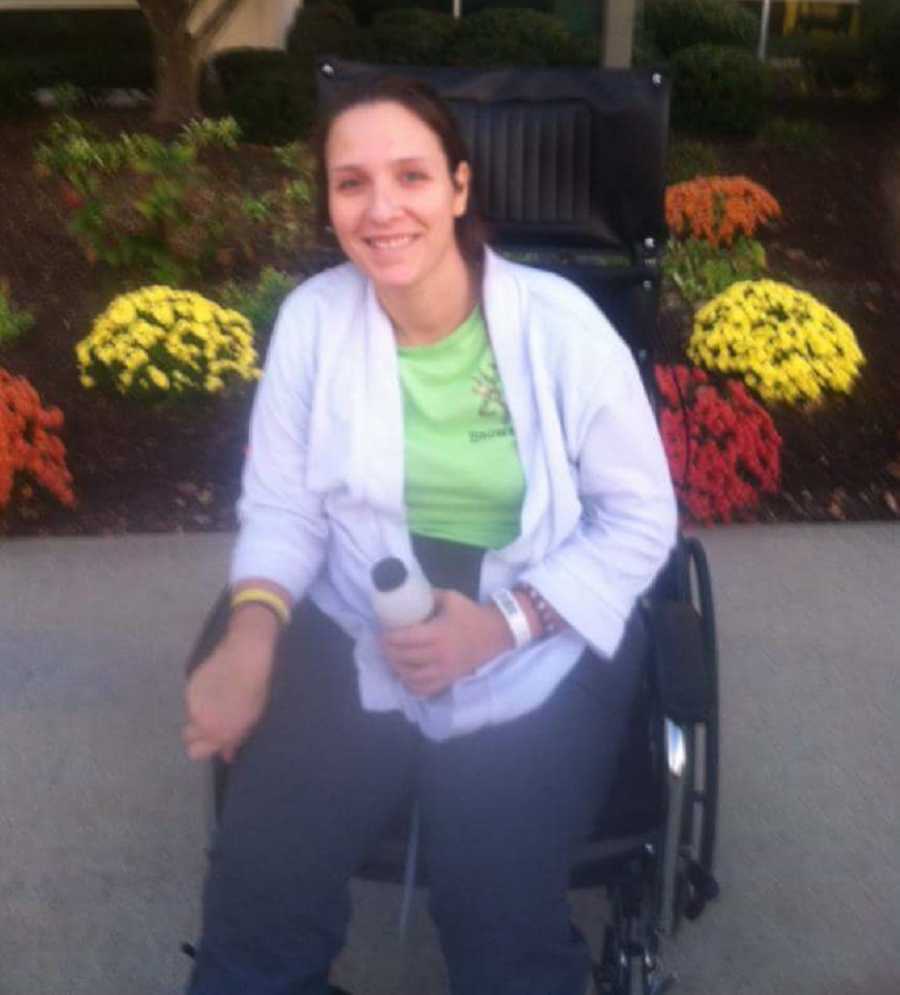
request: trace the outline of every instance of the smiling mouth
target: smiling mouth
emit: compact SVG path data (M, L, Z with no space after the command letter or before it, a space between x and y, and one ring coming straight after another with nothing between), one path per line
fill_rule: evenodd
M415 235L396 235L398 236L372 237L363 239L369 247L378 250L394 250L404 248L412 243L419 236Z

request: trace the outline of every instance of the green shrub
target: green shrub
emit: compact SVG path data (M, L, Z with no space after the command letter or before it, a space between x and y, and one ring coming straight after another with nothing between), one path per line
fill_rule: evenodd
M276 175L272 186L247 192L238 162L229 154L239 139L239 128L233 119L193 121L168 143L146 134L121 133L115 140L104 140L71 116L55 121L34 154L39 174L55 180L70 217L69 228L89 260L163 283L178 283L232 266L240 255L251 262L273 247L293 253L308 246L313 239L312 204L314 189L311 155L299 143L274 151Z
M759 29L757 18L732 0L646 0L643 17L643 27L656 49L665 57L698 44L735 46L752 49L758 37Z
M390 11L416 9L442 13L448 13L450 9L449 0L346 0L354 15L358 24L367 27L371 26L380 15ZM322 2L329 2L329 0L307 0L305 6L312 6Z
M666 61L656 45L646 21L645 13L647 5L643 5L636 17L633 41L633 50L632 63L635 68L656 68Z
M566 28L562 21L551 15L522 8L494 8L463 18L455 39L448 52L448 63L452 65L477 67L536 66L556 66L584 64L588 51Z
M663 263L664 274L675 284L688 303L696 305L711 299L739 280L760 279L767 270L765 249L757 240L741 236L728 248L717 247L702 239L673 240L668 246Z
M246 48L225 51L215 57L212 68L221 91L222 111L236 119L245 140L263 144L278 144L292 141L306 134L313 122L315 111L315 97L312 77L282 51Z
M379 62L402 65L442 65L446 60L446 54L457 33L458 24L449 13L408 8L387 10L376 15L371 31L373 46L378 55Z
M691 180L699 176L707 176L718 175L721 171L719 155L714 148L704 142L686 139L674 140L669 146L666 162L666 184L670 185Z
M305 6L298 11L287 35L287 51L296 64L312 76L317 58L323 55L341 56L347 58L365 58L369 51L366 34L357 23L352 9L346 4L337 0L327 0L312 6Z
M800 119L790 119L776 116L766 122L761 133L760 138L765 144L794 151L817 152L825 150L829 140L829 130L819 122Z
M271 335L280 306L285 298L297 284L297 280L287 274L272 267L265 267L255 284L238 283L231 281L223 286L220 296L224 306L243 315L252 325L258 345L267 341Z
M752 53L738 48L703 44L690 47L676 53L672 59L674 78L672 117L675 126L694 130L736 134L754 134L763 123L770 87L766 69Z
M117 269L146 273L160 282L179 281L206 265L220 248L226 204L212 189L212 175L201 162L201 150L210 145L234 148L238 132L235 122L196 122L184 129L178 138L168 143L144 134L121 133L116 140L105 140L76 119L65 115L53 123L34 153L39 174L57 180L64 203L71 213L69 228L91 262L101 261Z
M806 37L802 55L804 66L817 86L825 88L847 89L866 76L868 56L859 40L851 37L814 33Z
M91 93L113 88L151 89L153 82L152 40L146 20L140 11L108 11L27 12L0 12L0 65L16 62L26 66L34 78L36 87L51 87L67 81Z
M34 323L33 317L29 312L17 310L13 305L8 285L5 280L0 279L0 346L13 342L28 330Z
M865 50L881 82L894 97L900 97L900 3L883 0L878 9L870 12L868 7L864 3L863 14L864 44Z
M30 64L2 60L0 64L0 119L23 116L38 108L33 93L39 85L39 79Z
M145 17L140 10L97 10L0 12L0 58L9 55L35 56L51 52L73 53L94 47L103 57L117 49L131 51L150 50L152 46L151 34Z
M551 13L556 11L559 5L559 0L516 0L515 4L510 2L509 6L518 9L525 9L545 13ZM498 6L498 0L462 0L464 15L474 15Z
M69 82L64 82L48 89L48 96L54 110L64 114L70 114L86 102L86 94L83 89Z

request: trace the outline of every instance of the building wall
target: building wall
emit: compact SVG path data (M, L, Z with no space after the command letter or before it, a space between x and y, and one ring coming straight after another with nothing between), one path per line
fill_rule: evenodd
M245 46L268 48L283 48L287 30L299 5L299 0L245 0L216 39L213 46L214 51L230 48ZM207 0L206 4L200 7L197 13L197 19L202 20L205 10L215 5L216 0Z
M283 47L286 33L301 0L246 0L219 35L213 46L214 50L244 46L278 48ZM0 0L0 11L81 10L120 9L132 9L138 7L136 0ZM206 0L206 5L198 10L196 17L202 19L205 10L214 7L216 0Z

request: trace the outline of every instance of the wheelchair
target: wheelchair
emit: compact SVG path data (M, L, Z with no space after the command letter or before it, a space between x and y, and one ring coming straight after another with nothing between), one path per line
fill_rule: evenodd
M662 256L666 236L663 201L670 86L661 72L593 70L478 70L373 66L325 57L318 64L319 98L327 102L348 82L388 70L428 81L449 102L461 124L471 155L479 209L491 232L490 244L505 254L566 276L590 295L631 347L651 398ZM572 863L571 887L604 889L610 910L593 979L598 995L663 995L677 980L662 968L661 940L675 936L684 919L695 920L719 891L714 875L719 765L717 643L711 579L701 542L682 536L640 606L651 635L651 646L610 799ZM416 858L417 819L411 803L357 873L362 879L407 884L428 884ZM214 606L189 657L189 670L207 656L223 633L229 610L226 591ZM227 785L227 766L214 761L212 775L213 819L220 812ZM332 250L322 250L321 265L338 261Z

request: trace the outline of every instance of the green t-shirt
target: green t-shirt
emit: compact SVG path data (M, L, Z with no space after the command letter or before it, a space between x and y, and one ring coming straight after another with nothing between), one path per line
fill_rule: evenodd
M480 306L476 307L468 319L448 336L434 345L397 348L404 405L405 441L405 496L411 532L428 536L494 549L508 545L520 533L520 513L526 487L514 432Z

